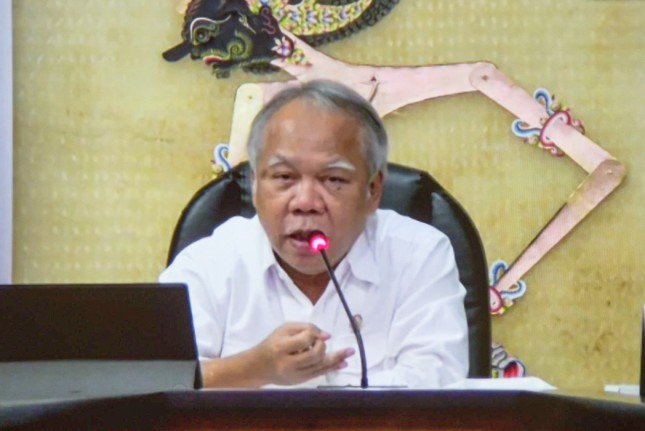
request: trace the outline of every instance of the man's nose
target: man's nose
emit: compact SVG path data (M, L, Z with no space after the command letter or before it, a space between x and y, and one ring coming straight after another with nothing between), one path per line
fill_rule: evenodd
M308 213L320 213L324 211L324 202L319 189L315 181L303 179L294 189L294 195L291 201L291 210L295 212Z

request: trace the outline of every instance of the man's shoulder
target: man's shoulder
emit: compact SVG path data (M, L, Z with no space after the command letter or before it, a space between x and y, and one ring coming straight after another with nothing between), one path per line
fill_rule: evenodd
M220 258L224 256L232 256L245 251L245 248L252 248L253 244L257 244L258 235L262 234L262 229L257 217L250 218L246 218L239 216L234 216L218 226L213 231L209 236L200 239L189 245L182 253Z
M386 241L390 240L395 241L400 241L412 243L421 243L426 244L439 242L443 240L447 240L447 236L432 225L416 220L408 216L402 215L392 210L384 209L379 209L376 213L376 217L375 230L374 234L378 242Z
M230 218L215 228L211 236L222 236L229 237L231 236L241 238L256 235L262 230L261 225L257 216L251 218L247 218L240 216L235 216Z
M251 269L257 267L262 264L265 255L261 246L262 236L262 228L256 217L249 219L235 216L215 228L211 235L197 240L182 250L160 276L161 282L178 281L190 283L191 279L195 285L220 286L212 292L226 293L226 288L219 288L226 285L225 280L231 277L243 276L250 273Z

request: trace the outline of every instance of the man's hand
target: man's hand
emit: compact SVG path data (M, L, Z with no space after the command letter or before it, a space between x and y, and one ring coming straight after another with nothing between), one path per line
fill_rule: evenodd
M344 368L347 364L344 360L354 354L354 349L350 348L331 353L326 353L326 342L331 336L312 324L300 323L286 323L278 328L253 350L258 354L264 369L264 375L269 383L284 385L291 385L300 383L322 375L328 372Z
M354 349L348 348L332 353L326 353L326 342L331 336L312 324L302 323L286 323L279 327L257 346L233 356L209 360L201 362L202 375L205 387L259 387L267 384L290 385L301 383L324 374L347 366L346 359L354 354Z

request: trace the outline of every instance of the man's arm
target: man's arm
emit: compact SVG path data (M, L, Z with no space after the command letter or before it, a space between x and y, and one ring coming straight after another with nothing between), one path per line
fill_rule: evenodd
M396 364L392 369L370 375L370 384L381 385L405 385L409 387L438 388L465 378L468 371L468 330L464 304L465 289L460 283L452 248L448 237L443 237L432 250L415 250L410 254L403 272L397 304L392 320L388 342L388 355L392 355Z
M208 287L210 278L206 276L200 262L193 258L194 253L185 253L179 255L170 267L160 275L160 282L179 282L188 284L195 331L199 353L203 384L207 387L260 387L268 384L289 385L300 383L347 366L345 359L354 354L353 349L345 349L332 353L326 353L326 342L330 336L313 325L304 323L286 323L279 327L258 345L232 356L222 358L218 358L225 335L224 323L220 321L227 314L228 296L220 290L210 296Z
M347 366L345 359L354 354L353 349L346 349L332 353L326 354L326 341L330 336L311 324L299 323L287 323L277 329L260 344L250 349L230 357L202 360L201 365L204 387L238 387L257 388L268 384L293 385L312 379L331 371L341 369Z

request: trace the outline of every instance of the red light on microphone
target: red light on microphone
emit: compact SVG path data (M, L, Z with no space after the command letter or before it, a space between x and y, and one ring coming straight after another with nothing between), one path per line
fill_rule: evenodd
M311 251L315 253L320 252L329 248L329 241L327 237L321 232L314 232L309 239L309 246Z

